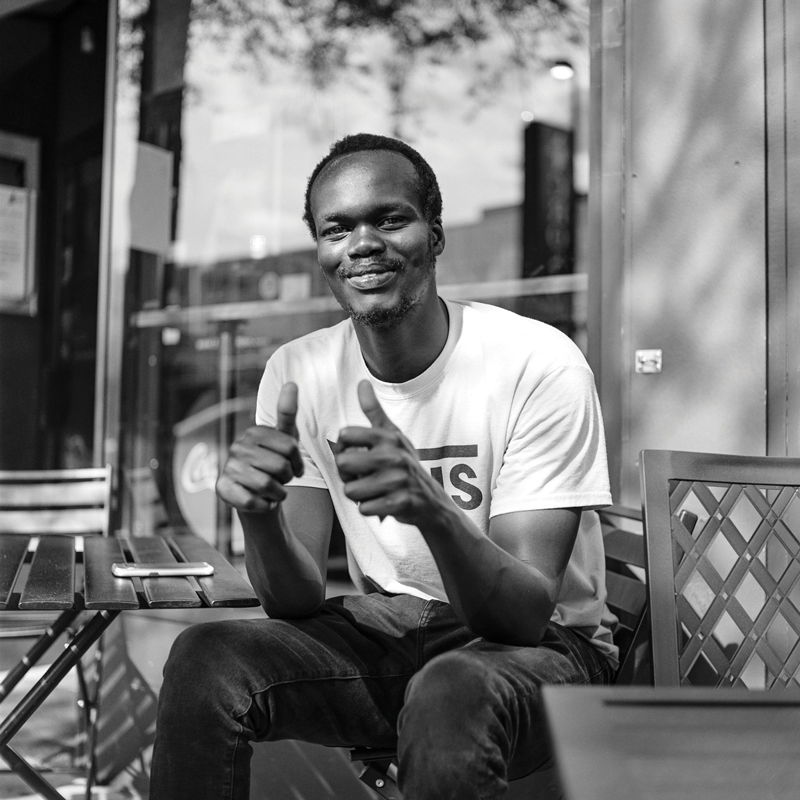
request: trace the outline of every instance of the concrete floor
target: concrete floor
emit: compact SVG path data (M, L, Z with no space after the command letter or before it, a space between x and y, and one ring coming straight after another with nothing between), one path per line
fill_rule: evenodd
M346 751L292 742L256 744L253 761L251 798L261 800L374 800L374 796L356 778L361 765L350 764ZM199 613L191 609L124 612L113 625L122 624L130 660L156 695L161 687L161 673L172 642L181 630L195 622L219 619L260 617L264 613L258 609L213 609ZM77 733L77 679L72 672L11 742L12 746L38 767L50 765L61 768L69 763L67 752ZM146 800L148 796L147 772L151 747L145 743L139 750L139 757L120 771L107 787L100 787L93 795L100 800ZM33 800L38 797L14 773L0 772L0 800ZM83 789L76 775L46 772L46 776L68 800L83 797ZM2 704L0 710L5 715L46 668L37 666ZM21 642L0 639L0 673L8 668L22 650ZM353 592L352 586L347 581L337 580L330 583L329 595Z

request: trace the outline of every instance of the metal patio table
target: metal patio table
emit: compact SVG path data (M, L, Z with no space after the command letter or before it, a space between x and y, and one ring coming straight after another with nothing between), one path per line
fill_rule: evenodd
M192 535L121 538L54 535L35 537L19 534L2 534L0 538L0 614L12 614L21 611L53 611L55 618L24 656L9 670L0 686L0 700L4 699L25 675L63 634L67 633L67 644L45 673L0 723L0 754L14 772L34 790L49 800L63 800L63 796L40 773L9 745L12 738L122 611L138 609L246 607L258 606L258 601L251 587L219 552L204 540ZM216 568L212 577L117 578L111 574L111 563L121 561L151 563L177 561L208 561ZM93 746L95 733L91 721L87 733L89 764L87 772L87 798L90 792L94 773Z

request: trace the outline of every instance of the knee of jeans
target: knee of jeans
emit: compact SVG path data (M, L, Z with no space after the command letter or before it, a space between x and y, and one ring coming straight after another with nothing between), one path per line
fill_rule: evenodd
M224 662L224 652L229 649L228 639L232 634L226 623L205 623L192 626L182 631L173 642L164 670L165 681L173 685L180 685L183 691L195 691L201 693L208 691L210 683L223 678L223 671L220 667Z
M494 699L497 691L489 674L480 662L470 656L468 652L459 650L440 655L434 659L413 676L407 688L404 709L404 713L419 711L427 716L435 714L437 708L444 710L458 708L468 713L470 708L483 707Z

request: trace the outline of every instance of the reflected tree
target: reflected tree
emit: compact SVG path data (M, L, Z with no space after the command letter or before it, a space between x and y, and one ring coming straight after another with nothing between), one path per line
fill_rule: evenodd
M363 75L381 80L390 94L394 135L403 136L403 122L410 109L409 99L411 82L424 66L434 67L457 60L463 71L468 95L477 106L510 74L529 72L541 65L543 40L559 41L571 48L584 44L589 21L586 0L191 0L192 37L213 41L236 52L241 65L256 69L263 80L269 80L273 59L300 67L320 91L344 77Z

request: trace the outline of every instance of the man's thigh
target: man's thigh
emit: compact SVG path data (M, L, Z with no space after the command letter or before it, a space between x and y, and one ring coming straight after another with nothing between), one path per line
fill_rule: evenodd
M239 687L234 713L250 737L259 740L298 739L331 746L395 746L396 726L408 682L429 653L463 644L471 636L443 604L410 596L348 595L327 601L320 613L308 619L242 621L236 630L228 629L227 668L239 673L230 676Z
M527 774L547 761L551 755L541 700L541 686L557 684L584 685L610 683L613 673L610 664L594 646L573 631L551 623L540 645L536 647L520 647L496 644L480 640L472 642L462 649L479 659L487 672L487 679L490 683L494 681L508 700L506 707L510 714L515 735L508 767L509 778L517 778Z
M551 623L540 645L529 647L499 644L476 639L432 659L411 680L400 722L401 738L401 764L422 763L428 758L419 751L437 751L456 763L465 761L472 765L490 753L493 770L506 771L500 765L505 764L510 778L523 776L547 761L550 755L541 703L541 686L549 684L584 684L609 682L611 671L602 655L590 644L572 631Z

